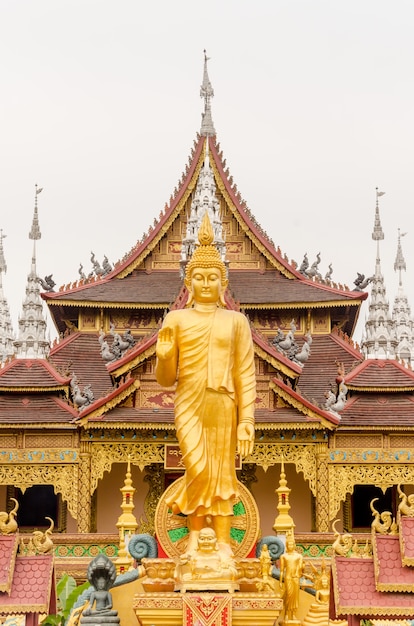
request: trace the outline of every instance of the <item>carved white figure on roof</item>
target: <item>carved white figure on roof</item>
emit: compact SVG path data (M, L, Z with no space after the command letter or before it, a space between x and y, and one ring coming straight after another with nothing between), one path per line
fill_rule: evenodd
M321 257L320 253L318 252L316 260L313 262L310 268L305 270L305 274L310 278L319 277L317 278L322 278L322 277L318 269L320 263Z
M310 349L312 342L312 338L309 331L305 336L303 345L299 351L294 354L293 360L298 362L303 365L309 358L310 353Z
M306 270L307 270L309 266L309 262L308 257L306 252L304 256L304 257L299 269L300 273L306 275Z
M80 409L85 408L92 403L94 399L94 395L91 388L90 384L86 385L82 391L81 391L77 377L73 372L70 384L73 402L76 407Z
M102 265L104 273L104 276L112 271L112 266L109 262L107 257L105 254L104 259Z
M37 279L38 281L41 285L44 290L48 292L52 292L54 287L56 284L53 279L53 275L52 274L45 276L44 279L43 279L39 277Z
M374 280L374 276L369 277L365 277L365 274L360 274L362 273L357 272L357 277L354 281L355 289L355 291L362 291Z
M86 280L87 278L83 270L83 266L81 263L80 266L78 270L79 275L82 280Z
M328 267L328 270L325 275L324 280L328 282L332 281L331 280L332 275L333 271L332 264L331 262Z
M115 331L115 326L111 321L110 326L110 332L114 339L111 348L112 353L116 359L120 358L124 353L127 350L133 345L134 345L135 341L130 331L126 330L122 338L119 333Z
M95 274L95 275L100 276L103 274L104 274L104 270L96 259L95 256L94 252L91 252L91 259L90 259L93 266L93 270Z
M108 361L109 362L115 359L115 355L110 348L108 343L105 338L105 334L101 329L99 337L99 341L101 348L101 355L104 361Z

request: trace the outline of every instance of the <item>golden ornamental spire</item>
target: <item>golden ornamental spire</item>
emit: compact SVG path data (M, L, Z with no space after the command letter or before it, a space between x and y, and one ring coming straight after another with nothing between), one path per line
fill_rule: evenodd
M133 560L128 551L128 543L132 535L136 533L138 525L136 518L133 513L134 507L133 496L136 490L132 484L130 461L130 456L128 456L128 460L126 476L124 482L124 486L120 488L122 495L122 501L121 505L122 513L119 517L116 525L119 531L119 548L118 557L115 562L116 569L118 574L127 571L132 566Z
M293 536L293 530L295 526L294 522L289 513L290 508L289 499L289 495L291 490L287 485L286 475L284 469L284 460L282 455L281 464L281 470L279 482L279 486L275 492L278 496L278 501L277 508L279 513L274 522L273 529L276 534L286 534L287 537L290 532Z

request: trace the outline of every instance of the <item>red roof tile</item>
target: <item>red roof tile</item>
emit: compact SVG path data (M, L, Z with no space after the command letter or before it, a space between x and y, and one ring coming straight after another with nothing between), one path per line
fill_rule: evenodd
M146 424L174 424L174 413L173 409L152 409L148 408L142 409L123 406L118 406L101 416L95 417L87 417L89 426L98 425L104 423L123 423L132 429L135 425ZM317 419L312 419L294 407L287 406L278 408L275 412L264 409L259 409L255 411L255 417L258 428L265 425L267 430L270 425L292 425L299 424L303 426L308 425L316 430L319 425Z
M410 517L405 515L401 515L399 519L400 535L400 547L404 564L414 566L414 517Z
M331 385L335 383L338 368L337 363L343 363L346 372L362 359L361 355L352 344L342 338L335 333L328 335L313 335L309 358L304 366L298 382L298 389L308 398L323 407L326 401L325 393L329 390Z
M345 382L349 389L380 390L414 390L414 372L395 360L366 359L356 367L353 371L346 375Z
M38 555L36 556L17 556L15 564L13 580L10 595L6 593L0 593L0 615L4 615L14 613L48 613L52 589L52 584L54 584L53 565L53 555Z
M402 561L399 536L385 535L374 533L372 535L372 541L374 556L374 562L378 573L376 577L376 585L378 590L383 591L414 591L414 569L409 567L404 567ZM414 596L413 598L413 607L414 605Z
M65 424L69 425L78 414L77 411L63 400L49 393L41 394L26 393L28 394L3 394L1 398L0 407L0 424L16 424L28 426L35 426L41 423Z
M344 409L340 412L341 418L341 422L340 427L355 427L359 428L376 426L382 428L391 426L410 427L414 427L414 394L410 393L360 393L349 398L346 403Z
M104 396L112 389L112 380L107 370L105 361L102 358L100 350L99 336L96 332L91 334L75 332L66 339L56 346L50 354L49 359L54 366L65 372L70 376L75 372L81 391L85 385L90 384L95 400Z
M177 298L183 284L177 263L177 270L155 270L151 272L137 270L122 279L109 275L97 282L66 291L42 294L49 306L87 302L108 308L112 306L127 305L140 307L144 304L158 305L161 310L166 307ZM295 308L299 303L311 305L323 303L352 304L358 306L361 301L361 292L343 291L314 283L300 275L300 278L288 279L277 270L269 270L261 273L252 271L231 269L229 277L229 289L235 299L244 307L267 304L283 303L285 309L289 304Z
M412 593L396 592L381 592L376 589L374 573L374 563L372 558L354 558L340 557L335 555L332 560L332 571L336 614L337 618L355 615L366 618L384 616L399 616L408 619L414 617L414 597Z
M0 533L0 592L6 592L9 593L11 588L15 563L18 547L18 534L2 535ZM0 602L1 600L1 593L0 594Z
M41 296L48 301L49 306L57 305L61 306L65 301L79 303L83 302L104 304L108 309L111 305L128 304L133 309L133 305L152 304L158 304L160 308L168 306L170 302L174 301L182 286L182 280L179 274L178 266L176 270L158 271L148 272L144 270L136 270L131 274L121 279L109 275L99 281L69 290L60 292L49 292Z
M282 275L279 270L268 270L263 272L244 270L230 269L229 276L229 287L235 300L240 302L242 306L262 304L272 304L272 308L278 304L283 304L283 308L288 308L289 304L296 308L298 303L318 304L323 303L350 304L354 301L357 306L361 301L361 292L344 291L316 283L307 279L300 274L298 278L290 279Z
M67 387L70 379L59 374L47 360L43 359L14 359L3 368L0 369L0 390L12 390L19 388L35 390L37 388L46 389L61 389Z

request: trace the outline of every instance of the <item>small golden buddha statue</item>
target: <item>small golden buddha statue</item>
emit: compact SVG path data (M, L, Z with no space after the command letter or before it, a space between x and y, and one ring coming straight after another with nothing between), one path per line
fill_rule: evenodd
M198 547L196 550L181 556L176 566L175 576L176 584L175 589L183 591L192 590L202 590L206 591L221 590L234 591L238 589L238 585L236 581L237 571L233 558L224 554L218 549L216 534L213 528L207 527L200 530L198 537Z
M300 581L304 571L303 557L296 549L294 537L292 533L288 533L286 537L286 551L281 555L280 562L280 580L279 578L280 589L284 602L284 619L282 623L285 625L292 624L300 624L300 621L297 619L296 614L299 607Z

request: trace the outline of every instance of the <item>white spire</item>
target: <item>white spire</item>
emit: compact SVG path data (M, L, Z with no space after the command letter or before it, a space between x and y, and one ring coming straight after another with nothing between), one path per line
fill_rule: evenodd
M214 235L214 243L219 251L222 261L226 263L226 248L223 233L223 229L220 211L220 205L216 193L216 186L213 172L210 165L209 152L209 138L205 138L205 146L204 163L201 169L187 222L186 233L182 241L181 256L181 272L183 278L186 263L191 257L198 243L198 232L205 213L208 212Z
M3 239L7 236L3 234L2 228L0 231L0 365L13 356L14 352L13 343L14 339L12 325L8 303L3 293L2 274L7 272L7 267L3 247Z
M398 241L396 258L394 265L394 269L398 274L398 290L393 307L393 319L395 323L395 327L398 344L396 350L396 356L404 361L408 364L414 363L414 322L411 316L411 309L406 295L403 288L402 281L402 271L407 269L401 245L401 239L408 233L401 233L398 228Z
M48 355L50 348L49 342L46 338L46 320L43 314L43 305L40 295L40 290L38 278L36 271L36 241L41 238L41 234L39 226L37 198L42 189L36 185L35 194L35 204L32 225L28 238L33 240L33 249L31 265L31 269L27 279L26 294L22 308L22 312L19 318L19 323L18 338L14 343L17 358L44 358Z
M216 134L212 118L211 109L211 98L214 97L214 91L210 82L207 69L207 61L209 60L204 49L204 64L203 81L200 90L200 97L204 98L205 103L204 106L204 111L202 114L202 123L200 132L201 136L215 136Z
M395 324L389 311L389 303L386 296L386 290L383 276L381 270L379 241L384 239L384 235L381 224L379 210L379 204L378 199L386 192L379 192L377 187L376 192L376 203L374 227L372 235L372 239L377 242L375 274L371 283L371 295L369 303L369 311L368 318L365 324L365 336L362 342L362 348L367 358L394 358L397 341L395 330Z

